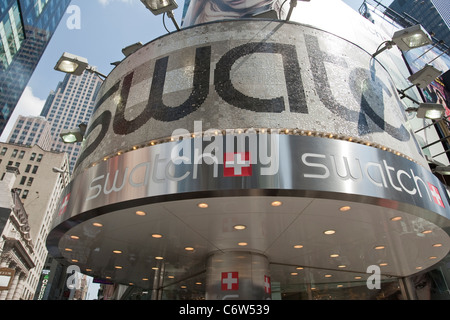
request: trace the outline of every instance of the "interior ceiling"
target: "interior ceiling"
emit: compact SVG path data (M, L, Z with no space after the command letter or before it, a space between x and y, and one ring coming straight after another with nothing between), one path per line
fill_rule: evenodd
M436 225L414 215L392 209L361 203L314 198L292 197L247 196L243 197L223 197L174 201L129 208L105 214L76 225L60 239L59 248L67 263L79 265L83 273L123 284L132 283L144 288L151 288L156 270L151 268L164 268L164 286L179 282L205 270L207 256L215 251L240 250L258 252L267 256L272 266L272 281L284 284L295 283L355 281L355 276L361 276L364 283L370 274L366 272L369 265L378 265L384 276L402 276L414 274L435 264L446 256L450 247L450 239L447 233ZM235 225L246 225L246 230L234 230ZM274 207L270 204L274 201L281 201L282 205ZM208 203L208 208L199 208L198 203ZM351 206L350 210L340 211L342 206ZM335 230L331 236L323 233L327 230ZM136 211L143 211L146 215L137 215ZM402 217L397 221L391 221L395 217ZM92 224L101 223L101 228ZM153 238L158 233L162 238ZM113 253L116 249L122 253ZM188 252L187 247L194 248Z

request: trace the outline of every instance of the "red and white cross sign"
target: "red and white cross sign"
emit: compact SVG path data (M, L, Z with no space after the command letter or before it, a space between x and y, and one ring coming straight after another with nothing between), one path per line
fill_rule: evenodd
M437 188L437 187L428 182L429 189L431 190L431 194L435 203L445 208L445 207L438 189Z
M271 294L271 281L270 277L266 276L264 276L264 285L265 293Z
M60 205L59 216L60 216L65 213L66 210L69 202L70 196L72 194L68 193L70 194L66 195L62 202L61 207Z
M250 152L240 152L236 153L224 153L224 177L243 176L252 176L252 168L251 161Z
M223 272L222 275L221 283L221 287L222 291L239 290L239 277L238 272Z

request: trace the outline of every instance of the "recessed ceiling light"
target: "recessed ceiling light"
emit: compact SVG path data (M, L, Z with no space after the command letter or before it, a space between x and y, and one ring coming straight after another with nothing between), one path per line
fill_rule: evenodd
M72 259L71 261L75 263L80 262L76 259Z
M402 220L402 217L398 216L392 218L389 220L394 221L398 221Z
M297 245L292 246L297 249L303 248L304 246L299 244Z
M184 249L187 251L194 251L194 248L192 247L185 247Z
M375 246L374 249L376 250L380 250L385 249L385 246L381 245L379 246Z
M339 257L339 254L331 254L330 257L333 258Z
M202 285L202 282L197 282L194 284L198 285Z
M156 260L162 260L165 258L161 257L155 257Z
M420 270L424 267L419 266L415 268L417 269L415 270Z
M244 225L235 225L233 228L236 230L245 230L247 227Z
M117 254L121 254L123 252L120 250L113 250L113 253Z
M65 248L65 251L71 252L74 250L70 248Z
M389 264L387 263L381 263L378 265L382 266L386 266Z
M430 256L429 258L430 260L435 259L437 259L437 257L435 256Z
M146 212L142 211L136 211L136 215L141 216L145 216L146 214Z
M339 288L344 287L342 286L344 285L340 284L336 286Z
M135 284L131 282L130 281L129 285L132 286Z
M341 212L345 212L351 210L351 207L349 206L344 206L339 209Z
M142 278L143 281L149 281L149 279L147 278Z
M95 222L94 221L93 226L98 227L102 227L103 225L101 223Z
M180 287L180 288L185 289L188 287L184 285L183 285L181 286Z
M274 207L277 207L282 205L282 202L280 201L274 201L270 204Z
M363 278L360 276L356 276L355 275L354 279L358 280Z
M168 277L169 279L173 279L176 278L172 275L169 275Z
M115 266L116 269L122 269L122 266Z
M109 276L104 277L107 279L111 279L111 277Z
M73 235L69 237L74 240L78 240L81 239L77 236Z
M85 270L85 271L90 272L93 270L89 268L88 268L86 269Z
M427 234L432 233L432 230L425 230L421 232L423 233L421 234Z
M152 237L158 239L162 238L163 236L160 234L152 234Z
M152 267L151 269L154 270L158 270L160 268L156 267Z
M338 268L346 268L346 265L339 265Z
M327 230L323 232L325 233L323 234L330 235L335 234L336 231L334 230Z
M333 276L331 274L327 274L323 276L326 278L329 278Z
M238 245L241 246L246 246L249 244L245 242L239 242Z
M441 243L437 243L432 245L434 247L442 247L442 244Z
M208 208L208 204L206 203L202 203L198 204L198 207L204 209L204 208Z
M296 267L297 270L303 270L305 268L301 267Z
M298 275L298 273L294 272L292 272L291 275L294 276Z

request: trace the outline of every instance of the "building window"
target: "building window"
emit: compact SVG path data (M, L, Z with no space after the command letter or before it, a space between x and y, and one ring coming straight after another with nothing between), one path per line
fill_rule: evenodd
M35 179L31 177L28 179L27 186L32 186L32 184L34 180Z
M1 152L0 155L4 156L6 154L7 150L7 148L5 147L3 147Z
M34 174L36 174L38 170L38 166L34 166L32 172Z
M30 156L30 161L34 161L36 157L36 153L32 153L31 158Z
M23 151L20 151L19 155L19 159L23 159L24 155L25 155L25 151L21 150Z
M24 190L22 195L22 199L26 199L28 195L29 191L30 190Z
M38 162L42 162L41 161L43 157L43 154L39 154L36 161Z
M11 157L15 158L17 156L18 150L16 149L14 149L12 154Z
M21 178L20 185L24 185L26 181L27 177L25 176L24 176Z
M26 173L29 173L31 169L32 166L31 165L27 165L26 169L25 170Z

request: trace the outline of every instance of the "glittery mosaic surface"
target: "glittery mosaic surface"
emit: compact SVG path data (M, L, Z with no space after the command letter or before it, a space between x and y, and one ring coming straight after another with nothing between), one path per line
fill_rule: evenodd
M421 164L426 164L406 122L404 107L398 97L390 75L370 55L351 43L329 33L297 24L272 21L255 21L237 20L202 25L171 34L151 42L125 60L111 72L101 89L94 114L88 128L84 151L80 158L77 170L83 169L107 156L172 135L175 129L185 129L193 133L195 121L201 121L203 131L214 129L253 128L298 129L324 132L347 137L353 137L399 151Z

